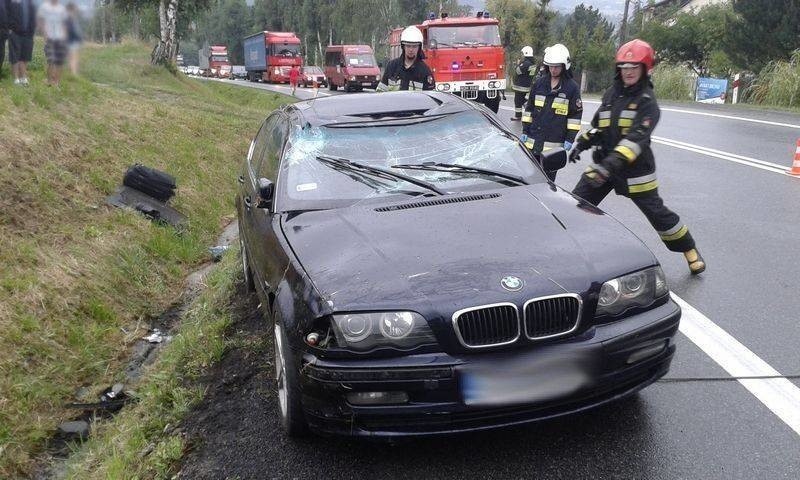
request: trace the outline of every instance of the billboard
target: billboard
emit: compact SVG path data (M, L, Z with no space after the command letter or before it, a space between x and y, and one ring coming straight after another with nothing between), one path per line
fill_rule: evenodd
M703 77L697 79L695 101L703 103L725 103L728 79L702 78Z

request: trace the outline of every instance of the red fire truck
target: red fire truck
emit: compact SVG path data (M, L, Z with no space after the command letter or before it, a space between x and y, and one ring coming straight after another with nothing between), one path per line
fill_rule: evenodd
M245 61L245 67L250 81L256 81L260 80L272 83L289 83L289 72L294 65L300 67L304 64L300 51L301 40L292 32L278 32L262 31L245 38L243 42Z
M443 13L440 19L432 16L417 27L423 32L425 61L433 72L437 90L452 93L483 103L496 113L498 109L502 93L506 87L504 50L499 36L499 20L489 17L488 12L479 12L475 17L450 17ZM403 29L398 27L389 34L390 58L395 58L401 56L400 36Z

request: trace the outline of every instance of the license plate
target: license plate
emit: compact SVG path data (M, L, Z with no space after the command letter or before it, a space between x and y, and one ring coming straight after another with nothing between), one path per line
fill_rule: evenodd
M479 89L479 86L475 85L465 85L467 86L462 86L461 91L468 92L475 91L476 93Z
M370 82L362 82L362 86L370 86L373 84Z
M564 398L592 385L593 381L597 374L596 368L599 361L591 360L593 356L583 352L560 353L538 351L520 355L512 359L492 360L485 357L480 359L480 363L465 365L458 368L462 398L466 405L475 406L491 406L540 403Z

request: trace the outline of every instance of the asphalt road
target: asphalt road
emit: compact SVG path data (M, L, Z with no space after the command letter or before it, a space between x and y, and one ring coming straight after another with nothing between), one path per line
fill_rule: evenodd
M228 389L219 380L224 372L209 380L209 396L193 417L196 446L183 467L187 477L302 478L318 475L334 478L609 478L800 479L800 293L800 178L785 175L800 137L800 114L745 110L728 106L672 104L662 102L662 118L656 129L653 147L658 166L659 190L667 205L688 224L709 267L700 277L691 277L681 255L667 251L641 213L626 198L610 195L600 206L623 222L651 248L663 264L672 292L685 302L678 351L669 376L631 399L578 416L519 429L386 446L328 439L289 442L279 432L274 394L268 385L270 348L244 362L254 373L242 389ZM581 162L559 171L557 183L570 191L589 162L588 153ZM509 121L513 108L510 98L502 103L499 117L518 132L520 125ZM229 418L213 432L200 425L202 416ZM234 403L222 410L220 397L250 399L245 408ZM288 87L234 82L241 85L289 93ZM599 103L586 98L584 120L590 120ZM242 319L252 335L258 335L257 321ZM298 98L312 98L312 90L298 89Z

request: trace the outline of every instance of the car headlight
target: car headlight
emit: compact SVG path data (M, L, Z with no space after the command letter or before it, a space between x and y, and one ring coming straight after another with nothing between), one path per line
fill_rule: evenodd
M654 300L668 294L668 289L665 276L660 266L656 266L616 278L608 281L603 284L600 290L596 315L617 315L632 307L643 307L651 304Z
M332 325L338 345L354 350L363 351L371 350L377 347L386 346L403 349L408 349L427 344L435 344L436 340L424 317L414 312L400 311L396 312L383 312L336 314L332 316Z
M350 79L351 81L355 81L356 80L356 76L351 76Z

